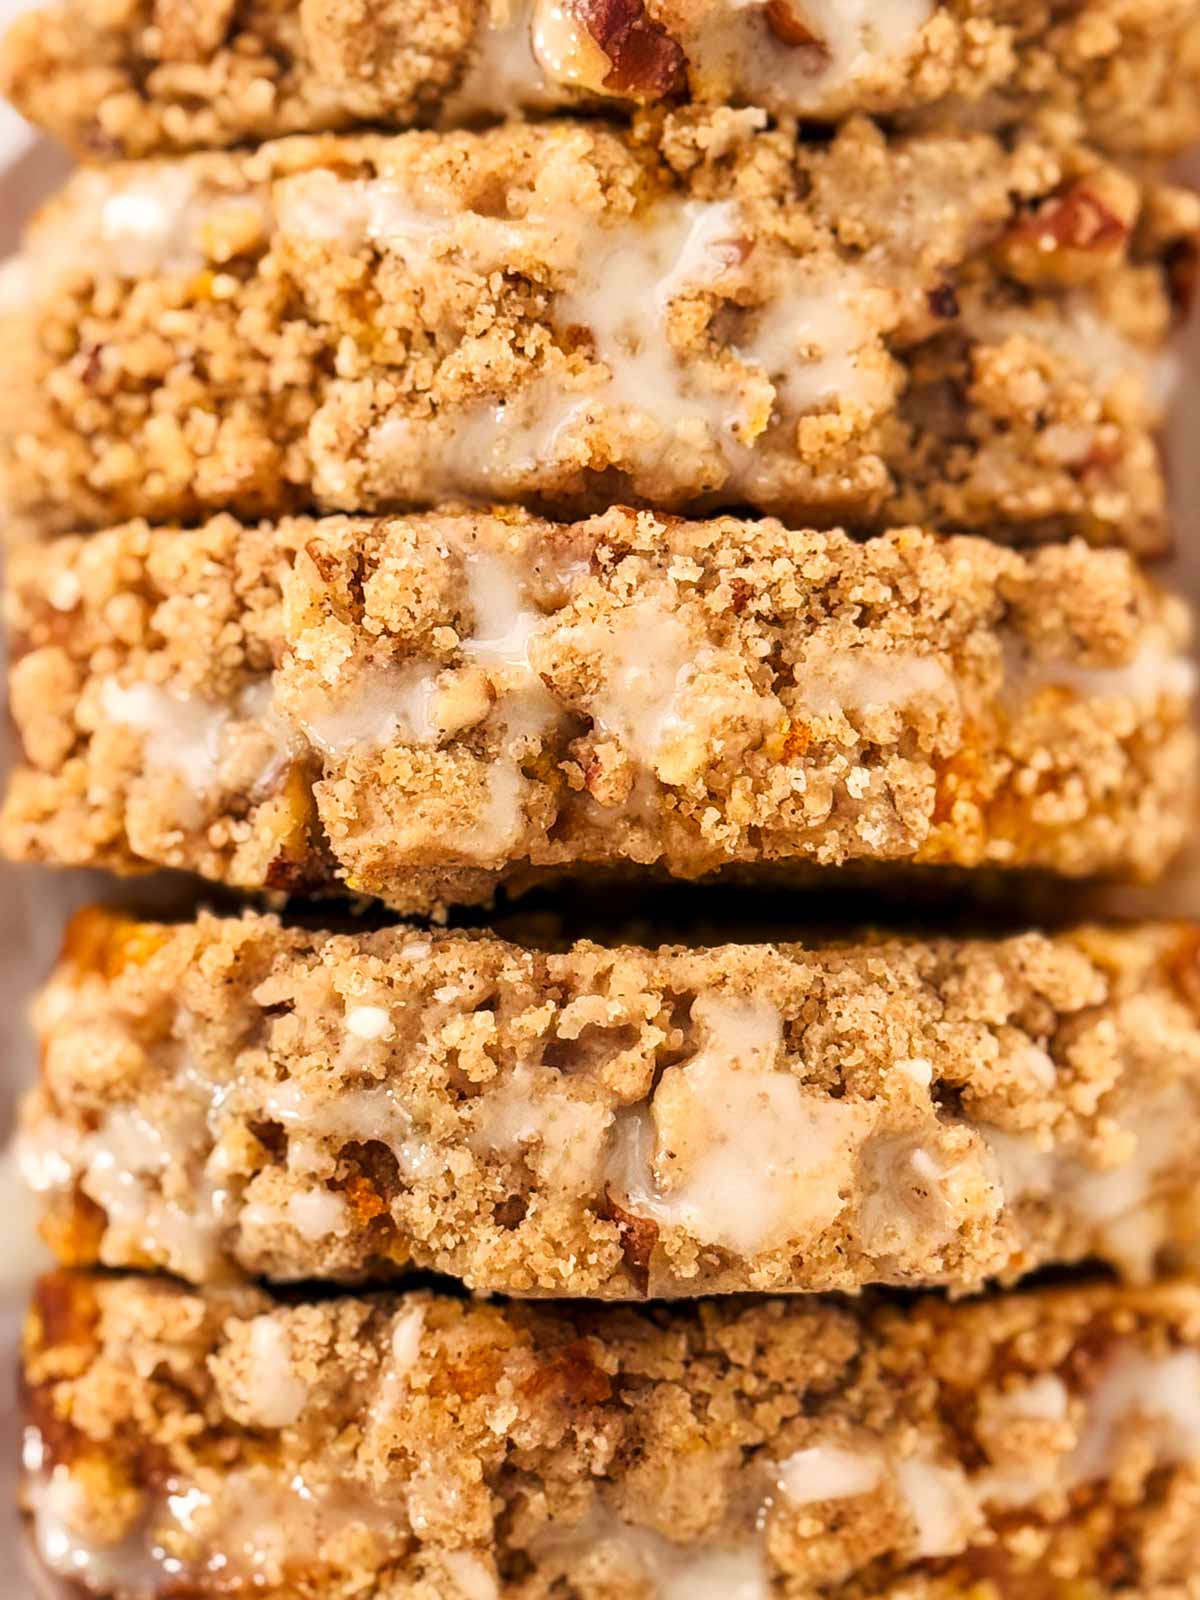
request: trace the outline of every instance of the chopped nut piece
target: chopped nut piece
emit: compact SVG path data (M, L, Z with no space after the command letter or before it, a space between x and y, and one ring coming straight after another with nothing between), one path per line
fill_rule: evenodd
M1124 255L1137 209L1136 185L1106 173L1105 179L1083 180L1059 196L1046 200L1036 207L1032 215L1009 230L997 247L997 255L1005 272L1028 285L1082 283L1107 272Z
M616 1223L623 1257L631 1282L639 1294L645 1295L649 1292L650 1262L659 1234L659 1225L650 1218L638 1216L624 1209L614 1198L610 1189L605 1192L602 1213ZM75 1265L75 1260L65 1264Z
M684 53L669 34L649 16L642 0L564 0L568 11L576 16L612 64L601 85L608 92L639 98L659 98L683 87Z
M793 0L768 0L765 11L767 23L773 34L783 43L793 48L805 48L813 50L818 57L828 58L828 52L820 38L806 24L795 10Z

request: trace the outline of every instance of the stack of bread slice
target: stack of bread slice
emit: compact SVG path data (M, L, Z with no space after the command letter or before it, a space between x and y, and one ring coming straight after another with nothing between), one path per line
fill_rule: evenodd
M1186 1600L1200 1568L1200 924L1097 920L1093 884L1160 881L1193 831L1197 786L1190 609L1151 570L1171 542L1160 442L1200 229L1200 201L1169 178L1168 160L1200 131L1199 0L314 0L68 0L15 26L2 53L6 92L83 159L0 277L0 476L7 524L11 710L23 748L0 815L0 845L13 860L192 874L174 923L98 906L77 916L33 1013L43 1065L22 1113L21 1158L59 1267L36 1287L26 1333L24 1510L42 1578L100 1600Z

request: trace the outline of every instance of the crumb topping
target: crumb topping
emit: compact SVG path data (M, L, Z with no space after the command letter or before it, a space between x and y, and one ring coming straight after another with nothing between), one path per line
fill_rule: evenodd
M637 866L692 879L723 871L877 862L1154 875L1175 851L1186 825L1194 761L1185 606L1152 586L1125 556L1072 545L1021 555L989 542L899 530L869 541L724 518L690 524L619 509L581 524L552 524L518 513L301 521L245 529L224 518L189 533L137 525L13 553L8 620L18 646L11 701L28 763L14 775L3 819L4 846L14 856L80 863L184 866L237 885L301 892L339 883L414 911L563 873Z
M127 0L119 7L69 0L12 26L0 60L2 90L28 116L68 140L85 158L230 145L292 132L316 132L358 124L453 124L565 108L603 109L609 116L662 102L764 106L775 115L827 120L866 110L909 124L926 120L999 128L1040 119L1085 132L1109 148L1166 155L1196 138L1197 14L1192 0L1098 0L1017 8L997 0L889 0L886 5L827 0L445 0L433 6L398 0L366 6L361 0L187 0Z
M1090 1593L1098 1575L1113 1595L1182 1595L1194 1566L1200 1319L1191 1284L1129 1292L1093 1285L968 1305L789 1302L715 1303L643 1313L486 1306L420 1294L273 1307L258 1290L190 1292L164 1282L59 1276L43 1281L26 1336L25 1371L30 1397L25 1488L43 1561L106 1597L169 1593L181 1583L203 1596L246 1586L273 1598L305 1591L381 1598L403 1587L444 1600L641 1599L645 1594L747 1600L820 1591L848 1600L903 1593L933 1600L1019 1583L1039 1594ZM262 1380L255 1344L263 1324L277 1329L287 1368ZM282 1380L307 1396L296 1415L264 1422Z
M232 1267L281 1279L358 1279L424 1265L488 1290L636 1298L751 1289L851 1289L870 1282L946 1284L960 1291L1049 1262L1100 1256L1137 1279L1191 1246L1200 1034L1183 978L1196 935L1177 925L997 941L607 948L583 942L552 954L486 934L311 935L253 916L170 929L89 915L74 927L63 967L37 1005L44 1072L23 1117L20 1158L43 1207L45 1236L65 1261L164 1266L192 1280L218 1279Z
M800 144L753 109L643 117L629 130L563 120L470 133L288 139L244 153L85 169L35 227L6 290L16 378L0 410L5 492L18 531L105 525L128 515L194 521L222 508L248 517L309 508L379 512L456 499L506 501L576 516L623 500L683 512L746 504L796 521L878 528L909 520L1027 541L1073 533L1150 550L1165 542L1162 479L1153 441L1172 376L1164 345L1173 314L1170 264L1195 236L1197 200L1149 176L1137 181L1087 147L1029 134L1011 145L987 134L931 132L890 139L863 118L847 121L829 144Z

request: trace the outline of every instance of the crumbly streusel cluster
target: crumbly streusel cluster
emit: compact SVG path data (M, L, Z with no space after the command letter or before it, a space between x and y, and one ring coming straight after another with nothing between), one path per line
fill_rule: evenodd
M1198 791L1190 608L1147 568L1172 539L1160 445L1194 273L1200 205L1167 164L1200 130L1200 0L59 0L15 25L0 55L5 92L83 160L0 274L0 490L8 534L9 702L21 749L0 814L0 850L13 859L135 873L182 868L225 894L219 913L190 891L175 922L95 907L77 915L32 1014L42 1066L21 1113L17 1152L58 1267L36 1289L25 1333L23 1512L36 1564L50 1582L96 1600L1195 1600L1200 1544L1200 922L1080 920L1087 885L1160 880L1193 827ZM912 895L926 919L897 932L884 908ZM849 926L850 886L878 906Z
M726 517L693 523L619 509L573 525L493 512L289 521L247 529L226 516L189 531L133 526L16 549L11 557L12 705L27 759L12 777L0 835L13 857L132 867L168 864L249 889L353 889L415 913L574 873L646 871L685 879L884 863L911 873L949 867L1154 876L1186 834L1195 767L1187 607L1149 582L1126 554L1068 543L1023 554L988 541L903 530L866 540Z
M798 145L794 129L745 111L688 109L640 116L630 127L558 119L465 132L287 138L255 149L84 169L39 218L0 295L11 377L0 400L0 473L16 531L45 532L139 517L194 521L220 509L251 518L304 508L378 513L453 500L518 502L568 518L626 503L678 513L748 505L800 527L851 524L858 533L912 522L1026 542L1072 535L1153 552L1169 537L1156 435L1173 379L1167 344L1200 205L1153 169L1123 165L1078 140L937 129L890 136L861 117L842 123L831 142Z
M1185 1598L1194 1588L1200 1372L1200 1294L1193 1283L1124 1289L1099 1284L967 1303L733 1299L651 1310L479 1303L423 1292L281 1304L253 1287L190 1290L172 1281L56 1273L41 1282L26 1331L31 1521L51 1549L71 1529L84 1585L122 1595L189 1593L417 1600L502 1595L517 1600L643 1600L647 1595L913 1597L926 1600L1014 1594Z

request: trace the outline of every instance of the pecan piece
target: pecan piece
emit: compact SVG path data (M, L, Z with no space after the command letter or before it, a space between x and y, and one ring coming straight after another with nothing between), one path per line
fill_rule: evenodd
M1124 254L1136 212L1137 198L1135 185L1123 176L1101 172L1051 197L1009 229L996 244L995 255L1003 271L1025 285L1068 285L1088 281L1108 271Z
M768 0L765 10L765 19L770 30L781 43L791 48L801 48L811 50L825 62L830 58L826 43L798 16L789 0Z
M336 553L331 550L319 539L314 537L305 542L304 549L325 584L329 585L333 583L341 571L341 563Z
M616 1224L623 1256L631 1278L639 1293L644 1296L649 1292L650 1260L657 1241L659 1231L658 1224L651 1219L637 1216L624 1209L613 1196L611 1189L606 1187L600 1215Z
M608 59L611 67L598 86L609 92L644 99L651 99L677 92L683 86L685 58L681 47L662 27L648 16L641 0L577 0L570 8L570 15L588 34Z

